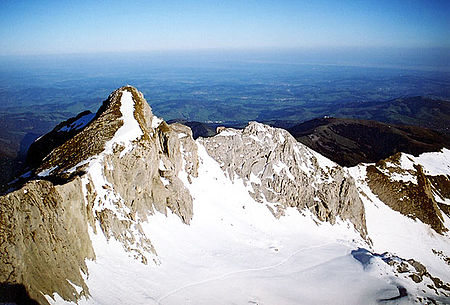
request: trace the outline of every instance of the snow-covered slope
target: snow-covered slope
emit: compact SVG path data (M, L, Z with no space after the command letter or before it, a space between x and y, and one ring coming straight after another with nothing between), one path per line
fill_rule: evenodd
M258 201L265 200L269 202L268 206L276 217L283 215L285 207L295 207L300 211L306 209L312 212L319 220L334 223L337 217L350 221L364 237L366 233L363 205L358 195L354 182L345 169L298 142L286 131L255 122L250 122L243 130L225 129L215 137L198 140L204 146L209 154L220 164L223 171L233 180L235 176L243 179L245 183L249 185L253 198Z
M190 129L179 124L168 125L153 114L138 90L129 86L118 89L105 102L93 120L81 127L75 136L53 150L16 190L0 198L0 220L3 230L0 234L0 251L5 254L0 261L0 282L23 284L30 295L42 304L249 304L377 304L386 302L397 304L436 302L444 304L449 300L450 282L448 215L441 213L443 230L423 223L418 215L401 214L403 206L379 200L390 193L380 191L386 181L421 185L421 196L431 196L430 205L440 211L445 210L449 165L448 150L432 155L422 155L415 159L403 155L376 165L368 164L348 169L341 167L294 140L286 131L253 122L243 130L225 129L213 138L193 140ZM423 171L410 164L423 163ZM430 176L444 173L436 179Z
M95 116L95 114L93 113L89 113L82 116L78 119L71 123L67 125L63 126L56 131L61 132L66 132L76 129L74 130L78 130L84 128Z
M225 176L218 163L211 158L200 144L198 148L200 158L199 175L189 183L184 172L179 172L194 199L194 216L189 226L184 225L173 213L166 216L158 213L150 217L143 229L151 238L161 264L143 265L125 254L120 244L113 240L107 241L103 235L91 233L97 260L88 262L89 275L86 281L92 296L88 299L81 299L79 304L329 304L376 304L378 299L393 297L398 295L397 285L402 281L395 281L385 274L378 274L378 267L367 270L351 256L351 251L366 244L350 223L339 221L334 225L319 222L313 214L306 212L302 216L295 208L288 208L284 217L276 219L265 205L255 201L240 178L233 182ZM64 303L56 294L56 305Z
M349 169L355 178L358 189L365 208L367 229L373 251L380 253L386 252L404 259L412 259L424 265L428 269L421 276L407 283L409 293L438 300L445 304L449 303L450 289L450 262L449 258L450 250L450 237L448 233L439 234L433 228L416 218L406 216L399 212L392 209L379 198L368 185L367 178L367 163ZM417 162L423 158L428 158L434 154L437 160L449 151L438 153L427 153L413 160L411 156L402 155ZM436 293L436 285L431 277L436 277L443 281L444 287ZM450 219L446 214L442 213L446 229L450 229ZM405 177L405 182L410 184L409 177ZM408 204L408 199L404 198L405 204ZM410 270L415 270L412 266L408 266ZM426 171L426 163L422 163ZM433 163L433 167L435 170L437 165ZM442 169L448 165L444 163ZM396 266L397 272L400 267Z
M399 212L392 210L375 195L367 183L367 166L374 166L370 164L363 164L349 169L355 178L365 207L368 230L375 249L380 251L387 249L402 256L408 256L427 263L435 272L442 275L446 280L450 282L450 270L448 264L438 255L433 255L433 248L437 252L450 253L450 242L448 232L439 235L428 225L410 215L406 217ZM402 153L383 162L385 171L393 181L399 181L407 185L417 185L417 165L421 166L423 171L429 179L440 176L448 183L450 175L450 150L444 149L439 152L424 153L417 157ZM432 194L442 208L449 202L448 193L433 185ZM450 230L450 217L441 209L441 215L445 229ZM403 200L407 206L410 199L405 197Z
M357 179L357 185L366 209L369 236L374 244L372 248L354 229L351 223L340 220L334 225L320 222L315 215L305 210L302 216L295 208L287 208L283 217L276 219L266 206L273 203L254 201L253 188L243 179L235 176L233 180L208 153L201 140L197 142L199 161L198 177L188 181L186 172L181 171L179 175L193 196L194 216L189 226L184 225L175 215L154 214L143 226L146 235L150 236L159 258L159 264L144 266L124 253L120 244L113 240L107 241L103 235L90 233L98 259L88 263L90 274L86 281L92 298L81 300L80 304L310 304L377 304L382 300L394 299L395 304L406 304L424 301L431 295L438 302L446 303L446 295L438 295L426 285L434 286L433 280L423 274L424 280L417 284L409 277L418 272L407 259L414 259L426 265L430 275L448 282L448 265L429 249L446 253L450 252L448 237L437 234L426 225L411 220L387 207L372 194L363 177L364 165L349 170ZM371 249L374 253L367 256L370 260L366 265L360 263L355 253L359 247ZM411 231L423 246L419 247L410 241ZM384 258L373 254L387 251L392 253ZM407 295L397 299L400 293L404 288ZM56 294L56 304L64 303ZM384 261L391 256L390 264ZM399 273L399 266L406 268Z

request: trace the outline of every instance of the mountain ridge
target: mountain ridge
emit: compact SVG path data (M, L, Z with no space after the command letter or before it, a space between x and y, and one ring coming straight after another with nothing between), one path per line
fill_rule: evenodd
M0 280L15 283L22 283L33 298L44 304L48 303L40 291L50 295L56 290L64 299L74 301L82 295L88 295L89 291L80 273L75 271L79 268L86 276L87 272L84 260L95 258L88 232L88 226L95 231L100 230L109 238L120 240L125 249L144 262L148 261L145 254L152 256L154 252L153 247L134 218L144 219L156 209L162 213L168 208L180 216L183 222L188 222L192 216L192 199L175 174L182 165L179 160L179 142L190 139L179 140L174 128L189 134L189 129L181 125L170 127L152 115L149 107L146 103L136 107L132 103L128 119L135 116L137 130L125 130L119 135L121 127L127 125L126 118L121 119L123 102L122 97L127 91L136 104L143 101L137 90L131 87L123 87L112 93L90 124L63 144L52 150L38 167L26 177L18 189L1 197L2 225L5 229L2 238L2 275L10 275ZM169 192L160 177L164 177L177 187L176 191ZM31 264L21 264L16 250L30 257ZM69 283L61 280L64 276L83 290L77 293ZM136 164L135 171L126 171L128 161ZM137 147L137 136L150 145ZM116 159L114 172L105 165ZM125 150L140 148L140 152L131 155ZM121 193L117 194L108 181L116 181L115 186ZM78 219L69 231L67 225L72 223L71 219ZM187 170L195 175L195 163ZM53 278L42 275L58 273L59 277ZM132 190L126 186L130 181L134 181ZM67 256L75 259L65 262L62 258ZM51 240L59 240L54 249ZM36 239L44 241L39 245L33 243ZM134 109L142 113L136 117ZM175 163L172 154L178 157ZM128 153L121 158L122 151ZM141 175L148 178L138 180ZM147 186L145 181L153 181ZM105 129L104 122L110 127ZM26 251L27 247L35 250ZM160 170L161 165L166 169Z
M209 305L213 297L222 303L265 302L273 303L281 300L292 305L303 295L320 304L338 299L349 304L358 304L358 300L389 299L387 292L404 286L407 294L401 293L402 300L444 300L450 279L445 271L450 250L447 233L430 230L430 225L396 212L379 200L368 183L367 166L344 168L295 140L287 131L252 122L242 130L223 128L215 137L194 139L191 129L178 123L168 124L154 115L141 93L131 86L125 86L113 92L90 122L79 123L83 116L60 125L55 131L81 127L66 142L52 149L39 165L21 178L7 194L0 197L0 251L5 254L0 261L0 284L23 285L30 296L41 304L91 303L99 300L109 303L134 303L175 304L193 300ZM386 217L420 233L416 236L422 242L430 244L435 252L413 250L407 241L400 239L391 230L384 241L378 233L389 229L391 224L380 227L373 225ZM439 178L431 195L442 196L438 211L447 205L447 191L442 186L445 181ZM371 249L363 270L351 252L361 247ZM428 171L434 162L423 163L421 159L446 158L448 151L418 158ZM357 298L339 292L351 283L356 287ZM388 260L375 253L394 251L402 255ZM312 270L313 289L304 281L307 270ZM443 228L449 228L449 217L445 213L441 215ZM438 167L427 176L437 177L443 171ZM273 281L267 271L280 278L280 286ZM420 263L426 264L426 271L421 273ZM130 286L137 279L143 283ZM323 293L313 294L323 286ZM344 274L337 278L332 274Z
M389 157L398 152L402 152L412 154L416 156L425 152L438 151L445 147L450 148L450 137L435 131L424 128L412 126L388 124L375 121L355 119L348 119L329 117L324 117L305 122L290 128L287 130L299 141L340 164L344 166L353 166L363 162L367 163L376 162Z

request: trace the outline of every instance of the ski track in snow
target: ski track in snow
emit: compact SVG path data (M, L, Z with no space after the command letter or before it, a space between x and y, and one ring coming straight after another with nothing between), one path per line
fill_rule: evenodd
M332 242L322 244L303 248L297 250L281 261L273 265L263 267L255 268L249 268L230 272L217 276L207 279L199 281L184 285L180 287L170 291L156 300L158 305L162 305L161 301L171 296L176 294L184 289L218 280L222 279L229 276L248 272L263 271L277 268L287 262L293 257L299 253L305 251L324 247L328 245L336 244ZM308 270L315 266L310 266L302 270Z

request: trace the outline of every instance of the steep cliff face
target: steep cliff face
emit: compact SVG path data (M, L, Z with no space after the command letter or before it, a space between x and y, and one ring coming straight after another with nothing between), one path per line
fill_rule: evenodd
M449 170L446 166L450 150L444 149L440 152L424 154L418 157L403 153L399 153L375 164L367 166L367 181L369 186L376 195L386 204L394 210L399 212L408 217L419 220L429 225L437 232L441 234L449 230L445 225L444 215L449 216L449 208L450 198L448 190L450 189Z
M372 250L382 254L380 259L394 269L394 276L407 278L409 282L408 294L416 294L415 302L438 304L447 304L450 296L450 237L448 233L450 226L450 219L447 213L450 201L448 190L449 185L450 165L449 150L443 148L441 151L424 153L418 156L403 153L399 153L375 164L361 164L348 170L355 179L356 185L365 209L368 234L372 242ZM386 251L397 257L393 261L385 256Z
M192 198L178 176L180 170L186 171L188 177L197 175L196 147L189 128L179 124L169 125L153 115L142 94L132 87L123 87L112 93L91 121L84 123L73 137L51 151L40 163L38 168L21 177L17 183L22 187L0 198L1 219L0 250L2 254L0 265L0 282L10 284L23 284L31 296L42 304L47 303L43 295L52 295L56 293L66 300L75 301L82 295L88 295L89 291L83 279L88 273L84 259L93 259L95 254L90 241L89 230L96 232L100 229L106 237L118 240L131 255L146 264L150 257L157 263L156 253L149 239L142 230L141 223L156 211L166 214L168 209L180 217L185 224L192 219ZM58 129L70 128L77 121L68 121L66 126L59 126ZM189 149L189 153L182 157L182 147ZM46 136L41 141L48 141Z
M283 215L286 207L294 207L301 211L306 208L316 215L319 220L334 223L338 217L345 220L350 220L363 237L367 233L365 223L364 209L353 180L343 168L296 141L287 131L270 127L253 121L244 130L225 129L215 137L200 140L210 154L221 166L232 180L236 176L241 178L251 186L251 195L258 201L266 200L274 205L267 205L276 217Z
M10 285L17 284L24 285L30 296L41 304L46 304L45 294L51 294L56 291L66 300L76 301L81 295L88 295L89 291L83 280L81 273L88 274L85 259L91 259L95 257L88 233L88 219L93 216L88 214L81 192L81 178L76 178L69 183L62 185L55 185L48 181L41 180L29 182L21 189L0 198L0 250L2 254L0 260L0 282ZM80 290L75 289L74 285L82 288Z

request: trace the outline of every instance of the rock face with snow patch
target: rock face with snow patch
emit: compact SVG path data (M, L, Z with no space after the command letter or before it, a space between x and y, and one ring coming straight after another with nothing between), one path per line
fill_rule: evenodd
M450 217L450 181L448 176L445 172L441 173L425 173L420 159L411 155L398 153L367 168L367 176L368 184L372 190L382 201L393 209L413 219L417 218L423 222L431 226L436 232L441 233L448 231L444 224L444 220L443 213ZM448 150L444 150L441 154L448 154ZM440 153L433 153L437 155Z
M179 124L169 125L153 115L142 94L132 87L122 87L111 94L91 121L84 123L73 137L51 151L36 168L17 182L22 187L0 198L0 254L0 282L7 285L23 284L31 297L43 304L48 303L43 295L59 294L64 300L75 301L81 296L90 294L82 278L88 274L84 260L95 258L88 232L90 226L95 232L99 227L105 235L120 241L129 253L144 263L151 257L157 262L155 250L139 224L156 211L166 214L168 209L180 217L183 222L188 223L192 217L192 199L187 189L178 177L179 171L185 171L188 177L196 177L198 164L196 146L189 128ZM82 287L78 291L75 286Z
M416 302L431 304L438 304L445 303L450 296L450 285L444 282L440 279L432 275L423 264L413 259L404 259L387 252L381 254L373 253L363 248L359 248L352 251L351 255L363 265L367 269L376 264L387 264L384 268L388 269L398 278L404 278L405 282L412 281L416 283L422 289L417 289ZM379 300L383 302L396 300L408 295L407 289L398 284L399 296ZM431 289L436 295L431 296L425 292L425 289Z
M236 176L243 179L250 187L250 193L257 200L261 202L265 201L276 204L274 206L268 205L276 217L281 216L286 207L295 207L300 211L305 208L309 209L319 220L334 223L338 217L351 222L362 236L366 236L364 209L353 180L343 168L296 141L287 131L270 127L256 122L251 122L244 130L237 130L229 128L223 130L215 137L203 139L200 141L206 148L208 152L221 166L232 180Z

